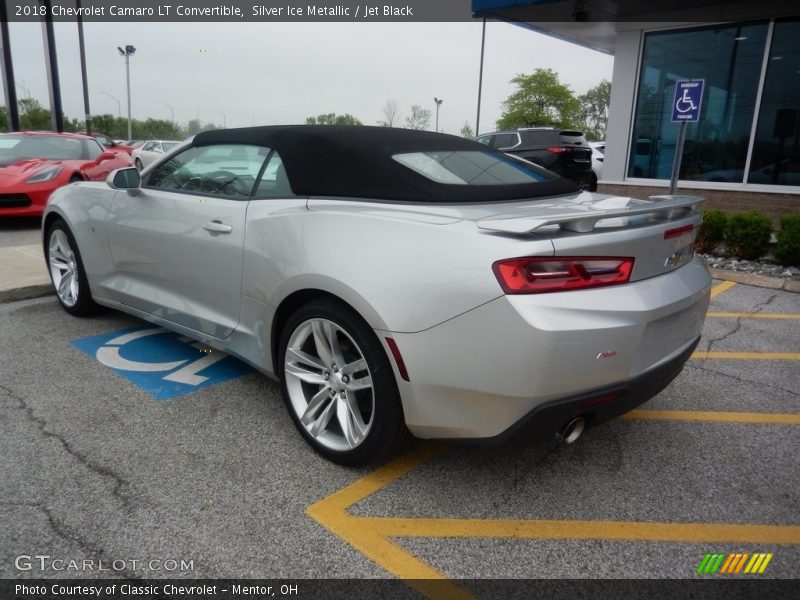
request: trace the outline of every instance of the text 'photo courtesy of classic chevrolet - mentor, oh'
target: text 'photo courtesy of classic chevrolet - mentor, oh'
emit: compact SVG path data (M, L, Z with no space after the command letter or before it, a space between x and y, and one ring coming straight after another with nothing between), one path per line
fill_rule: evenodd
M428 132L376 127L316 126L276 126L208 131L170 151L140 172L134 167L114 171L105 182L81 182L54 192L43 218L44 252L59 302L72 315L87 315L99 304L130 313L235 356L281 382L284 399L297 429L316 451L339 464L358 464L375 460L392 448L407 430L417 437L499 442L515 435L573 441L587 428L626 412L657 394L677 376L699 340L712 282L706 267L693 256L693 242L701 221L698 196L655 196L647 200L593 194L539 166L458 137Z

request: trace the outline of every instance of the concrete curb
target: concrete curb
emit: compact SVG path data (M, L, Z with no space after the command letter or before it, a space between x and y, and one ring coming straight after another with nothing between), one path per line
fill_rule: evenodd
M0 290L0 303L4 303L47 296L54 294L54 290L50 282L46 284L36 284L12 289Z
M714 279L734 282L754 286L780 290L797 293L800 293L800 281L784 278L769 277L752 273L737 272L724 269L709 268Z

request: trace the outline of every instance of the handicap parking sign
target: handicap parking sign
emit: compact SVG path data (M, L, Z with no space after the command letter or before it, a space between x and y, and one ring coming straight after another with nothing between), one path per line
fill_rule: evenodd
M71 341L74 346L124 377L159 400L166 400L241 376L252 371L250 367L236 359L192 340L158 327L130 328Z
M698 121L704 86L704 80L700 79L677 81L675 87L675 92L673 100L671 122L694 122Z

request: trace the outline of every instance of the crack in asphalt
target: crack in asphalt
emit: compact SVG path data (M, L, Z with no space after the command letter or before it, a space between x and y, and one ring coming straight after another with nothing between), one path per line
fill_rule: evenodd
M46 518L49 527L57 537L63 540L77 545L80 549L88 558L100 560L104 558L111 563L111 559L107 557L104 549L100 546L91 542L83 536L76 534L54 515L51 509L41 502L24 502L0 500L0 506L11 506L31 508L35 509L42 513ZM142 576L128 569L113 570L114 576L129 579L141 579ZM5 386L1 386L5 390Z
M739 331L742 325L742 317L737 317L735 325L731 330L716 338L709 339L706 344L706 351L711 352L714 345L725 340ZM765 301L759 304L754 305L750 314L755 314L761 312L778 297L777 293L772 295Z
M687 363L686 367L717 374L727 377L746 384L755 384L764 387L774 388L775 389L789 394L793 396L800 396L800 392L785 388L771 383L745 378L740 376L734 375L706 367Z
M84 454L75 449L63 436L48 430L48 421L34 414L33 408L27 404L26 400L6 385L0 384L0 392L4 393L7 397L17 401L21 410L25 413L30 421L36 425L43 435L56 441L62 446L65 451L94 473L106 478L111 479L114 483L111 493L122 505L124 509L129 509L133 506L129 499L122 493L122 489L129 485L127 481L111 469L93 462Z

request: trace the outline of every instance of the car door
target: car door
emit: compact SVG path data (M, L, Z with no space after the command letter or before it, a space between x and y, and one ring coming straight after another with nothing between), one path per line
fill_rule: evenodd
M108 218L109 243L116 272L109 286L114 299L130 307L217 338L226 338L232 333L239 321L243 252L247 206L268 151L262 147L234 144L217 144L198 147L190 146L159 165L145 176L138 194L119 193L114 200Z

